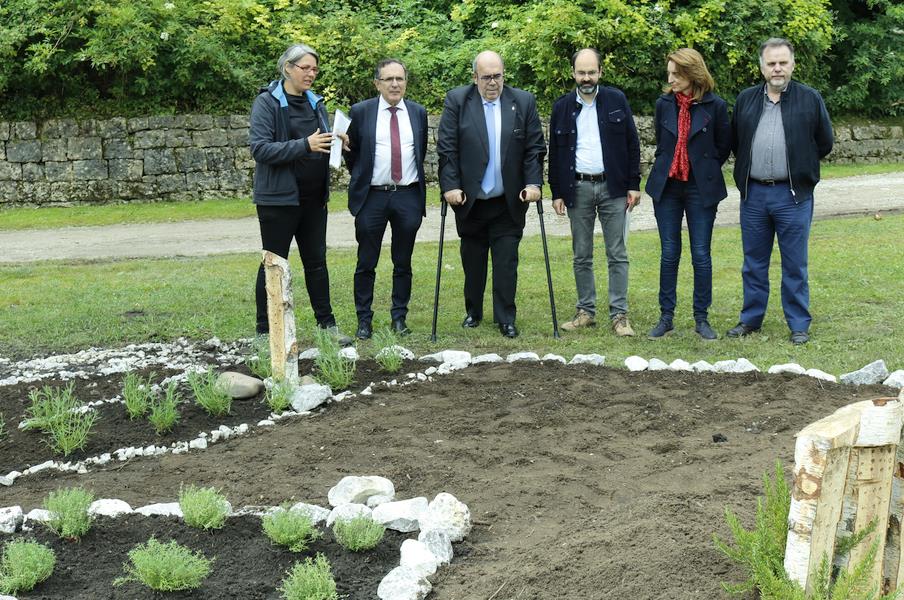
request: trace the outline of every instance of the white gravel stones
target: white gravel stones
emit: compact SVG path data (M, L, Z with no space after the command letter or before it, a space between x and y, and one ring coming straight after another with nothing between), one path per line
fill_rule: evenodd
M407 500L388 502L379 505L373 509L373 521L383 524L386 528L405 533L419 530L419 522L428 509L428 500L424 497L417 497Z
M558 362L562 364L566 364L566 359L562 356L550 353L548 353L543 356L539 359L543 362Z
M446 375L454 371L466 368L470 365L470 361L461 360L456 361L450 361L441 363L435 370L435 373L439 375ZM430 369L426 370L429 372Z
M625 359L624 363L628 370L633 372L637 372L646 370L649 366L649 362L645 359L639 356L633 355Z
M856 371L840 375L840 382L855 385L868 385L882 383L889 375L889 373L884 360L877 360L867 365Z
M358 504L343 504L336 507L330 512L326 520L326 524L329 528L338 520L344 521L353 519L359 516L363 516L372 517L372 510L364 504Z
M826 381L836 383L837 379L834 375L830 374L815 368L811 368L806 370L804 374L807 376Z
M178 502L173 502L171 503L156 503L137 508L134 512L147 516L172 516L182 518L183 514Z
M568 364L573 365L586 364L594 366L603 366L605 362L605 356L594 353L590 354L578 354L574 355Z
M298 387L293 392L291 403L293 410L300 412L308 411L319 406L328 400L332 394L332 392L329 386L317 384L311 384Z
M402 542L400 550L400 566L409 567L422 576L427 577L435 573L439 565L439 561L422 542L412 539L408 539Z
M703 359L692 364L691 367L695 372L712 372L715 370L713 365Z
M669 369L676 371L691 371L693 370L690 364L686 361L682 359L675 359L669 365Z
M442 531L435 530L429 531L421 531L418 536L418 541L424 544L426 547L437 560L440 565L446 564L450 563L453 557L453 546L448 534Z
M463 540L471 528L470 512L467 506L452 495L444 492L437 495L429 504L428 509L421 519L421 531L440 531L448 534L451 541L455 542Z
M669 370L669 365L662 360L654 357L649 360L648 369L650 371L654 371Z
M328 500L330 505L336 507L344 504L365 503L369 497L377 495L394 497L395 491L394 485L389 479L379 476L346 476L341 479L338 484L328 491Z
M264 382L258 379L238 372L227 371L222 373L217 377L216 386L224 391L234 399L245 399L254 397L264 391Z
M376 358L381 358L386 355L393 352L397 353L405 360L411 360L415 358L414 353L410 350L402 346L398 345L394 345L389 347L381 349L377 354Z
M788 373L798 375L802 375L807 372L803 367L796 363L787 363L785 364L773 365L766 371L770 374L779 374Z
M472 358L471 353L465 351L451 350L444 350L436 353L423 356L419 359L422 361L430 361L440 363L451 363L462 362L462 361L470 363Z
M904 370L896 370L889 375L883 382L883 385L896 388L904 388Z
M499 354L493 353L489 353L487 354L483 354L473 358L472 360L472 364L493 363L497 363L504 362L504 360Z
M307 515L315 525L326 521L330 514L330 510L319 506L302 502L299 502L292 506L290 510L294 512L298 512Z
M189 448L194 449L198 449L202 450L207 448L208 444L206 438L200 437L189 441Z
M399 566L390 571L381 581L378 587L377 593L379 600L423 600L432 591L432 586L428 580L412 568L404 566Z
M116 517L125 514L129 514L133 512L131 506L125 501L118 499L100 499L95 501L89 506L88 513L91 515L100 515L110 517Z
M0 533L4 533L9 534L14 533L22 526L24 519L23 509L19 506L9 506L11 507L0 508Z

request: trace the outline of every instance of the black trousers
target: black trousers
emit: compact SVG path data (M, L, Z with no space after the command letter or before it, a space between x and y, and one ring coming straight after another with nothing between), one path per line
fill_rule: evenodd
M320 199L302 199L299 206L273 206L257 205L257 209L263 249L287 259L293 237L298 247L303 266L305 283L312 309L319 327L328 327L336 324L332 311L330 300L329 278L326 260L326 242L327 208ZM256 278L256 333L267 333L269 328L264 268L261 263Z
M486 285L488 253L492 260L493 317L495 323L514 323L516 316L515 300L517 284L518 252L524 228L513 220L504 197L488 199L477 199L466 218L461 218L456 212L456 227L461 240L460 251L465 280L464 285L465 307L467 314L483 319L483 299Z
M358 322L371 323L373 316L372 304L377 265L387 224L391 225L391 255L393 266L391 320L404 319L408 312L408 305L411 296L412 280L411 260L417 232L421 225L423 205L417 185L393 191L370 190L363 206L355 218L355 229L358 245L357 264L354 276L354 298Z

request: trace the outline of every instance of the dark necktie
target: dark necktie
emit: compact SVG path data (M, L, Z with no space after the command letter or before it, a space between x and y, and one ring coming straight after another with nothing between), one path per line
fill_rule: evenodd
M397 184L402 180L402 170L401 147L399 125L397 116L398 106L388 107L391 114L390 126L391 148L391 177L393 182Z

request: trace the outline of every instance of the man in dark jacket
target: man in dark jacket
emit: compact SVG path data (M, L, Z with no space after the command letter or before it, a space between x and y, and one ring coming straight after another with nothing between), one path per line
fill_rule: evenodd
M768 275L774 239L778 240L782 269L781 296L784 315L791 333L790 340L795 346L809 342L808 240L813 212L813 191L819 180L819 161L831 151L833 144L832 125L823 100L816 90L790 79L795 66L793 46L786 39L772 38L761 44L759 64L766 83L746 89L738 95L732 118L733 150L735 155L734 178L741 197L741 225L744 259L742 272L744 301L738 325L726 332L728 337L743 337L760 330L766 310L769 293Z
M608 262L609 317L616 336L633 336L634 332L627 317L628 259L626 244L626 213L640 202L640 144L632 113L625 95L619 89L599 85L600 73L599 53L594 49L582 49L572 56L573 75L577 86L575 90L559 98L554 105L550 121L549 174L554 209L559 216L568 213L573 239L573 267L578 295L575 318L561 326L566 331L595 326L596 294L593 266L593 240L596 218L601 221Z

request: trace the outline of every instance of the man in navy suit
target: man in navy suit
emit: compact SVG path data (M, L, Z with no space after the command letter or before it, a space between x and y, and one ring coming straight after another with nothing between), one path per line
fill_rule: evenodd
M493 257L493 317L504 337L517 338L515 298L517 282L518 250L524 227L527 203L540 200L544 158L546 150L534 96L528 92L504 85L504 66L501 57L493 51L483 51L473 61L473 83L447 92L438 132L437 151L439 158L440 187L445 199L455 212L457 229L461 240L460 250L465 280L464 290L466 315L462 327L478 327L483 317L483 298L486 286L488 253Z
M423 106L404 98L408 75L406 67L399 60L387 59L377 63L374 80L379 96L355 104L350 110L349 147L345 159L351 175L348 193L348 207L355 219L356 238L358 242L357 264L354 276L354 297L358 322L356 338L369 339L372 335L372 303L376 269L387 222L392 228L391 254L393 265L392 304L390 313L392 330L401 335L410 334L406 321L412 285L411 261L416 235L425 214L426 189L423 165L427 146L427 114Z
M573 239L573 268L578 296L575 317L561 326L565 332L596 325L596 293L593 266L593 241L596 218L601 221L608 263L608 315L616 336L633 336L634 332L627 317L628 265L625 230L626 213L640 202L640 144L631 110L624 94L619 89L600 85L600 58L597 50L588 48L576 52L572 57L573 76L577 85L575 90L559 98L554 105L550 121L549 179L553 198L553 208L559 216L568 213Z

